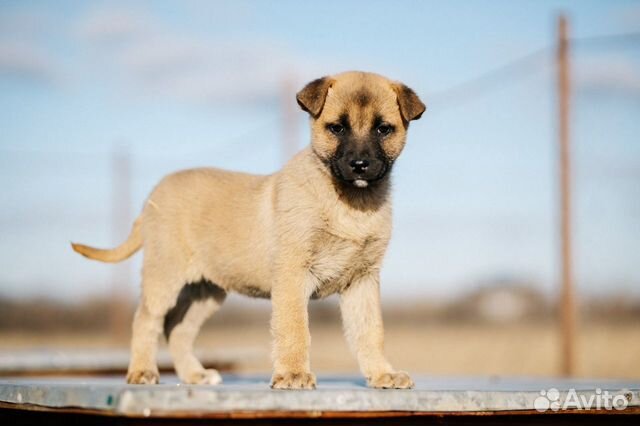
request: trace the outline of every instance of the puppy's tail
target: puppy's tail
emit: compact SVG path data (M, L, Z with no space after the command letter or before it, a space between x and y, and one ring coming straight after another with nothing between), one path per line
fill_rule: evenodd
M119 246L111 250L95 248L81 244L71 243L73 250L90 259L98 260L103 262L114 263L119 262L128 258L141 248L142 244L141 228L142 216L140 216L135 221L131 232L126 241Z

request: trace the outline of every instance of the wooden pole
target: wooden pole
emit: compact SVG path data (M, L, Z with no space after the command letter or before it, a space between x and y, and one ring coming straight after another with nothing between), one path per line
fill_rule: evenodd
M130 231L132 223L131 190L131 161L129 149L125 146L113 146L111 162L112 200L112 234L114 239L113 243L114 247L122 243ZM111 337L114 343L121 343L128 335L131 317L129 310L130 305L129 288L131 277L131 265L129 261L111 266L112 272L110 315L109 321L111 332Z
M562 285L561 300L562 360L561 373L566 376L572 376L575 372L575 306L573 284L571 221L571 160L569 122L570 108L570 82L568 25L567 20L564 16L560 16L558 22L557 71L558 107L559 116L558 139L559 143L560 225L561 281Z
M282 117L282 134L281 157L282 164L286 164L297 152L298 148L298 109L295 98L296 93L296 89L294 85L295 79L290 75L286 75L283 79L281 89Z

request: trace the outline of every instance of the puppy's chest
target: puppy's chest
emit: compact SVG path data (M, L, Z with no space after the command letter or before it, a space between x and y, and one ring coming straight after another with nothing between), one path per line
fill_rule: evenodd
M330 227L318 232L314 241L309 262L310 266L309 270L317 280L317 286L311 298L322 298L344 290L354 278L365 273L377 263L381 249L381 243L380 238L371 232L358 232L358 229L351 229L349 233L340 232L340 227Z

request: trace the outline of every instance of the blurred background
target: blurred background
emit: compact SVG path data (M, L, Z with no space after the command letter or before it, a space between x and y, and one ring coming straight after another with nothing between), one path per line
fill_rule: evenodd
M382 287L388 354L395 365L413 372L427 374L564 375L560 307L562 283L559 164L558 15L568 19L569 132L571 147L571 230L574 304L572 374L579 376L640 378L640 1L321 1L191 1L119 2L32 1L0 3L0 350L126 350L131 317L138 295L141 254L117 266L88 261L70 250L70 240L108 248L123 241L152 187L166 174L184 168L210 166L266 174L275 171L309 140L307 117L296 105L295 94L306 82L321 76L352 69L376 72L410 85L429 106L422 119L411 124L408 143L394 170L394 235L383 268ZM235 370L269 372L269 302L233 296L207 324L197 346L203 351L232 359ZM312 366L318 372L357 372L357 368L342 338L336 297L311 304Z

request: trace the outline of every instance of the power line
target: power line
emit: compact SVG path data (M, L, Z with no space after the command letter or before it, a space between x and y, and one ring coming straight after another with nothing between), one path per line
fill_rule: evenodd
M546 63L550 63L551 55L555 54L554 47L546 46L533 51L470 79L446 89L432 93L429 97L430 103L438 105L438 110L470 100L492 90L508 81L512 81L529 75L539 70ZM573 38L568 42L583 47L600 47L621 46L629 44L635 47L640 40L640 31L627 33Z
M635 47L639 46L636 43L640 42L640 32L632 32L626 33L594 36L573 38L569 41L575 46L585 46L589 47L606 46L621 46L625 44L630 44Z
M531 52L499 67L486 72L478 76L444 90L431 94L429 98L432 103L439 105L439 109L455 103L461 103L471 98L477 97L485 92L492 90L495 86L504 84L505 81L523 77L537 71L547 58L549 48L545 47Z

